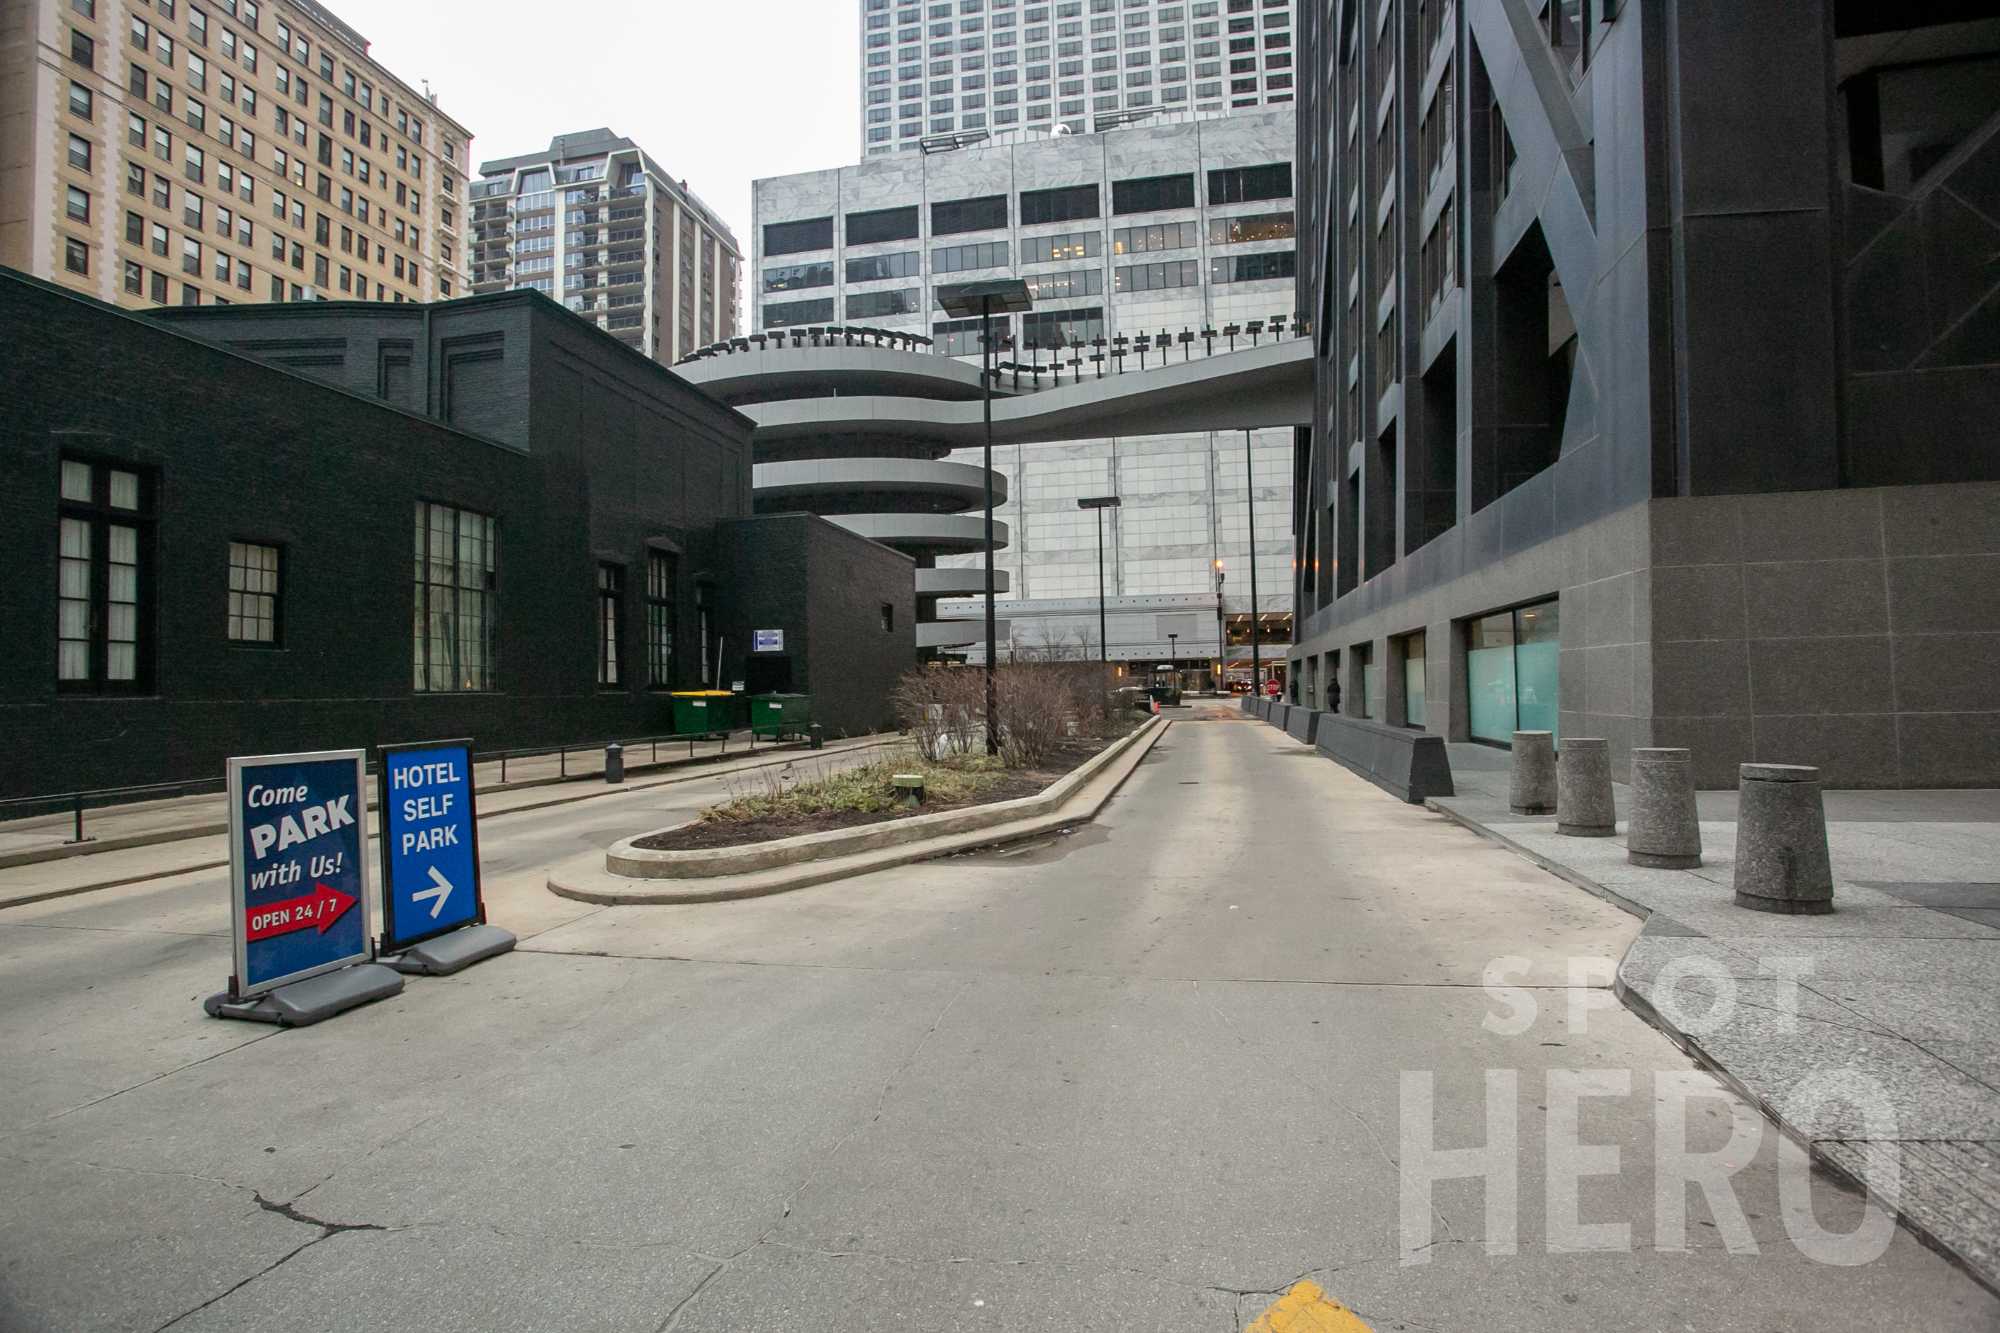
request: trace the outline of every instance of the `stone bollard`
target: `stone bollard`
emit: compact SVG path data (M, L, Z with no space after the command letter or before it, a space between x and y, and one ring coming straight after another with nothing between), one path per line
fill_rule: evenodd
M1544 815L1556 812L1558 795L1557 764L1552 733L1547 731L1517 731L1513 733L1512 765L1509 799L1511 813L1519 815Z
M1601 738L1565 738L1559 751L1558 770L1557 831L1565 835L1585 837L1609 837L1615 834L1615 810L1609 764L1608 742Z
M1748 763L1740 765L1739 806L1734 887L1737 906L1781 914L1824 914L1833 911L1831 870L1818 767Z
M624 782L624 754L622 745L614 742L606 746L604 762L604 781L608 784L618 784Z
M1631 753L1631 784L1627 842L1629 863L1639 866L1666 869L1690 869L1702 865L1702 848L1692 773L1691 752L1684 748L1634 748Z

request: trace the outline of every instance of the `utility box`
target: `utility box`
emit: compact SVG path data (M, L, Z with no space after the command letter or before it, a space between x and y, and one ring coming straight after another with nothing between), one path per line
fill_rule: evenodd
M752 697L750 701L752 735L776 740L788 736L805 737L812 720L810 696L796 693L769 693Z
M673 734L677 736L697 736L724 735L741 725L739 697L729 691L703 690L671 693Z

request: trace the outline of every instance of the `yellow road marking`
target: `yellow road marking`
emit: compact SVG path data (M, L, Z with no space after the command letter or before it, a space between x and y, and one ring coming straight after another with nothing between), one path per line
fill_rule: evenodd
M1244 1333L1371 1333L1369 1327L1357 1315L1326 1295L1317 1284L1309 1280L1302 1280L1294 1285L1246 1329Z

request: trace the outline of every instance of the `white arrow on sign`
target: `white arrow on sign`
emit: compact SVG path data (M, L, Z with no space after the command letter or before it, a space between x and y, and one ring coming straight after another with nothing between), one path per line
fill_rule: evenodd
M431 866L428 873L433 886L413 893L411 898L418 903L430 901L430 915L435 919L441 914L444 904L454 887L436 866Z

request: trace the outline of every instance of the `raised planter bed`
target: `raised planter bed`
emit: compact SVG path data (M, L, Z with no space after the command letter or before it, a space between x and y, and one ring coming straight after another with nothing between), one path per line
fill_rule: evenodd
M918 763L911 748L896 752L904 756L868 766L886 787L889 771L928 770L931 779L923 805L908 807L893 803L888 792L881 793L885 803L880 809L838 809L793 813L764 813L737 819L698 818L633 840L642 850L679 851L752 845L784 838L865 826L1034 796L1117 741L1083 737L1065 744L1046 762L1033 768L948 770ZM801 785L816 781L809 771L800 778ZM945 795L955 786L965 795ZM828 774L849 779L860 774Z
M1130 747L1158 734L1168 723L1156 716L1033 795L968 805L954 809L893 817L852 827L788 836L745 845L662 850L639 845L647 840L686 828L687 824L619 841L604 856L609 874L642 879L697 879L739 874L905 844L1006 824L1050 813Z

